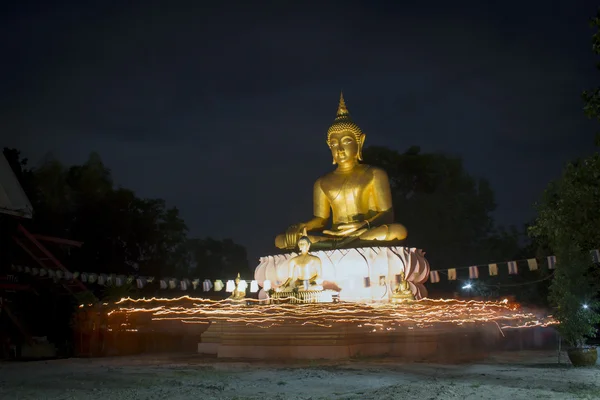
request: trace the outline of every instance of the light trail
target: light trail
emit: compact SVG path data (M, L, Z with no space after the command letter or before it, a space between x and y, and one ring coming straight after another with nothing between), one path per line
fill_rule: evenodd
M109 326L113 331L117 330L150 328L156 324L164 323L201 324L224 322L267 328L281 326L314 326L328 328L345 325L372 331L389 331L420 328L420 329L456 326L495 324L500 330L550 326L557 323L552 317L525 310L517 303L511 303L507 300L499 301L484 301L444 299L439 300L425 299L407 303L396 304L384 303L343 303L297 304L266 304L254 299L246 299L238 301L224 300L218 301L184 296L179 298L169 299L162 298L140 299L125 298L104 306L108 316Z

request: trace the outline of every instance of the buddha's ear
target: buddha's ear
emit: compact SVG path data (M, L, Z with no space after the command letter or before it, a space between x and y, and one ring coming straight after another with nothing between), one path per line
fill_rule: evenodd
M329 141L329 140L328 138L326 142L328 146L329 147L331 151L331 147ZM336 162L334 157L332 163L334 165L336 165Z
M362 161L362 150L366 137L366 135L365 134L361 134L358 138L357 143L358 141L358 152L357 157L359 161Z

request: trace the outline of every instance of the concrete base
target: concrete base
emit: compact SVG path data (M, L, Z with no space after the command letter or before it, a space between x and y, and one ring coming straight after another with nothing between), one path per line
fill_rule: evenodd
M436 362L452 363L473 361L485 359L491 350L495 349L501 335L496 325L478 326L456 326L395 331L374 331L353 326L323 327L304 325L289 325L261 328L230 322L212 324L202 336L202 342L198 344L198 353L215 355L220 358L275 359L343 359L357 357L391 356L407 361Z

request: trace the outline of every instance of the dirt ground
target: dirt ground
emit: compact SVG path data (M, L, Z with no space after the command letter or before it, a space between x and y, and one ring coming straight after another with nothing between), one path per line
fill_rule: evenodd
M565 354L561 355L562 364L558 364L557 352L539 351L494 353L486 362L462 365L403 364L391 359L358 359L340 362L317 362L273 363L242 361L225 361L194 355L171 354L113 358L75 359L29 362L0 362L0 398L24 400L85 399L119 400L138 399L176 400L187 399L260 400L281 399L305 400L330 399L370 400L375 399L512 399L600 399L600 366L586 369L576 369L569 365Z

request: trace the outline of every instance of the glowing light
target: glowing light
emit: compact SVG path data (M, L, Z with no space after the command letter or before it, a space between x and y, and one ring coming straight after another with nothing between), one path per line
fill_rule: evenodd
M468 290L472 288L472 284L470 283L465 284L462 288L463 289Z
M582 308L583 306L583 309L587 309L590 307L586 304L583 304Z
M330 327L348 324L370 331L374 329L378 332L434 327L495 324L500 330L553 325L557 323L551 316L540 315L522 309L519 304L509 302L505 299L501 301L489 301L437 300L425 299L403 304L377 303L368 304L360 303L301 304L264 304L259 300L249 299L239 302L226 300L218 301L183 296L179 298L169 299L154 298L148 299L137 299L125 298L107 307L108 323L112 330L135 329L155 329L154 324L168 323L199 324L216 323L223 321L265 328L284 325L313 325L323 327Z

